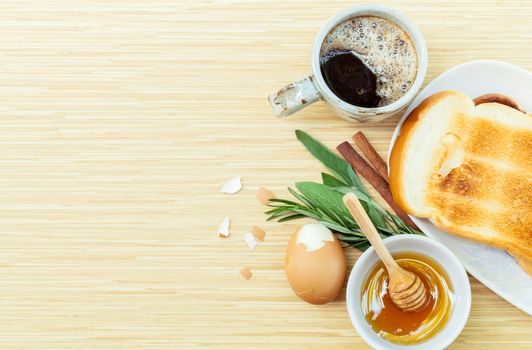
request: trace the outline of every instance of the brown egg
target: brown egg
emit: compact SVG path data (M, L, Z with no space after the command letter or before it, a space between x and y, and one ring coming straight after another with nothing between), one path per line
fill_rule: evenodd
M294 232L287 247L285 259L285 268L288 281L295 294L303 300L312 304L324 304L333 300L337 297L344 283L346 267L343 250L338 240L328 228L318 223L302 225Z

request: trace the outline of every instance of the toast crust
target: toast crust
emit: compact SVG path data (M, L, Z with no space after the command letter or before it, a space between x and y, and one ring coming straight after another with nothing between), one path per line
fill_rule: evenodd
M423 218L428 218L440 229L453 234L507 250L526 271L532 275L532 182L530 178L532 171L532 133L527 126L523 131L476 115L467 116L465 136L466 161L443 176L438 176L428 181L427 205L431 211L423 212L410 204L406 194L407 188L404 184L405 161L409 140L414 134L427 110L440 101L458 92L444 91L427 98L407 117L390 155L390 186L394 200L406 213ZM485 104L493 113L516 114L511 108L520 112L515 119L519 119L523 113L515 101L505 96L496 94L487 94L474 100L475 105ZM486 112L485 106L480 109ZM503 148L509 144L511 148Z
M488 103L497 103L502 104L522 112L525 113L520 107L516 101L509 97L505 95L494 93L490 93L479 96L472 100L476 106L481 104Z
M421 212L416 210L410 205L406 199L405 189L402 185L400 180L404 175L404 170L403 166L406 155L406 146L409 139L414 134L425 111L429 109L437 103L451 95L458 94L454 91L442 91L428 97L423 101L412 111L404 122L401 128L400 133L394 145L390 155L389 168L389 183L394 201L407 213L422 218L428 218L432 215L428 212Z

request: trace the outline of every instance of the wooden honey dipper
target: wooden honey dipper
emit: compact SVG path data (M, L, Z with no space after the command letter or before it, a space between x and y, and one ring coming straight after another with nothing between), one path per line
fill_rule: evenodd
M426 288L420 277L415 274L400 267L391 255L370 219L355 194L349 193L343 197L343 202L375 250L377 254L384 264L389 275L388 292L393 302L401 309L406 312L415 312L425 307L427 303L428 299Z

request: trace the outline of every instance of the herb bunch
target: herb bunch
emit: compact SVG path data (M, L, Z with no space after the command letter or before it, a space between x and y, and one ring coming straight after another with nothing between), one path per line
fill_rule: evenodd
M379 233L383 238L398 234L422 234L408 226L397 216L387 211L371 198L352 167L344 160L308 134L300 130L296 130L296 137L304 145L308 151L328 169L329 173L321 173L322 183L312 182L298 182L294 184L296 189L288 188L289 193L296 199L292 200L278 198L270 199L269 207L272 208L266 212L269 220L275 220L282 222L308 217L314 219L334 231L344 246L351 246L363 251L370 246L368 241L344 205L342 199L344 194L350 192L356 195Z

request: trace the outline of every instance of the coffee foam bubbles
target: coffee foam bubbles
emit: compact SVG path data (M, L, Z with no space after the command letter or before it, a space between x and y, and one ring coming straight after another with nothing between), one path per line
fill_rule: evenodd
M381 98L379 106L387 105L399 99L410 89L416 77L418 64L416 49L408 34L394 23L381 17L367 16L362 16L349 19L339 24L328 33L322 45L320 52L320 57L325 57L329 51L352 51L377 75L377 93Z

